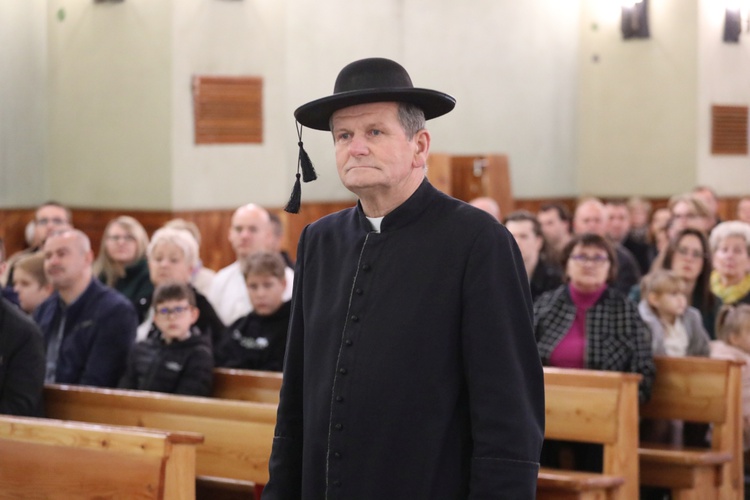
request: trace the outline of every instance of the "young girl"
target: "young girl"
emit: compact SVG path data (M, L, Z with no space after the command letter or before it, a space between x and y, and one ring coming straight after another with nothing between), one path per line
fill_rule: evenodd
M744 451L750 450L750 305L744 304L723 306L718 314L716 332L718 340L711 342L709 355L713 358L739 360L745 363L742 369L742 396Z

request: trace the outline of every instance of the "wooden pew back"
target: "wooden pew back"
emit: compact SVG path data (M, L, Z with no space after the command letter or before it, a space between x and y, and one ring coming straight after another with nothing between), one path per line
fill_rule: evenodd
M718 452L726 452L732 454L732 461L721 469L722 498L742 498L744 487L741 392L741 362L694 357L655 357L656 373L651 397L648 403L641 406L641 416L645 418L662 419L673 419L691 422L712 424L712 435L711 450Z
M587 370L563 369L544 367L545 387L545 438L603 444L604 451L603 474L622 477L626 480L617 491L616 498L630 499L638 497L639 479L637 454L638 444L638 386L641 376L636 374Z
M213 388L211 396L216 398L271 403L278 405L279 401L279 396L282 380L282 373L278 372L260 371L236 369L214 368Z
M195 498L195 446L203 441L202 436L192 433L158 431L126 427L105 426L43 419L0 416L0 491L4 498L129 498L189 500Z
M192 397L148 392L48 384L45 388L45 406L48 417L87 422L195 432L205 435L205 442L197 448L196 468L198 476L212 476L264 484L268 481L268 466L276 418L276 408L274 404Z

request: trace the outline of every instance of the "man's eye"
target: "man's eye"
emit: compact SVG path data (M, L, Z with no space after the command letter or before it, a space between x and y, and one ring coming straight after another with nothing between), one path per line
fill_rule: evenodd
M381 131L376 129L375 129L371 131L371 135L372 135L376 136L381 135Z

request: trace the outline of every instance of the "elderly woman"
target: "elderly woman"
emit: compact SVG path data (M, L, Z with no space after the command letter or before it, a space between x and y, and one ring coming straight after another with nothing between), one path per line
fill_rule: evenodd
M718 224L711 233L709 240L713 256L713 262L714 270L711 276L711 292L724 304L736 304L743 303L750 304L750 224L739 221L729 221Z
M192 273L198 261L198 246L194 237L187 230L163 227L155 232L147 249L147 256L150 278L154 287L170 283L190 284ZM208 335L214 340L219 336L225 327L206 298L196 291L196 306L199 311L199 317L195 325L204 335ZM153 311L151 307L151 296L146 300L141 300L137 306L138 312L142 322L138 328L136 340L141 341L153 332Z
M534 304L534 327L541 360L545 366L550 366L639 373L643 375L639 390L639 398L642 402L648 399L655 371L649 335L634 303L610 286L616 273L617 265L613 248L602 236L586 233L573 238L562 251L566 283L557 289L542 295Z
M141 224L134 217L120 216L110 221L107 225L104 232L99 253L94 265L94 273L102 282L118 291L130 299L136 307L140 300L150 297L153 292L153 286L150 280L145 254L149 241L147 233Z

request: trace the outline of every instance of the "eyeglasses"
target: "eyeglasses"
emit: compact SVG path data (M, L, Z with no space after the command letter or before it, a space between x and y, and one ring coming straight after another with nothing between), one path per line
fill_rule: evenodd
M705 254L701 251L697 250L693 250L683 247L677 247L675 251L678 254L684 257L691 257L697 259L705 259Z
M590 263L596 265L601 265L609 261L609 257L600 255L591 256L583 254L570 255L570 259L580 264Z
M162 316L167 317L171 315L179 316L186 312L190 310L190 306L177 306L173 308L167 308L165 307L154 310L156 314Z
M137 239L131 235L111 235L106 237L106 239L113 242L117 243L121 241L126 242L133 242Z
M35 220L35 224L42 226L52 225L57 226L61 226L67 224L67 220L60 218L41 218Z

